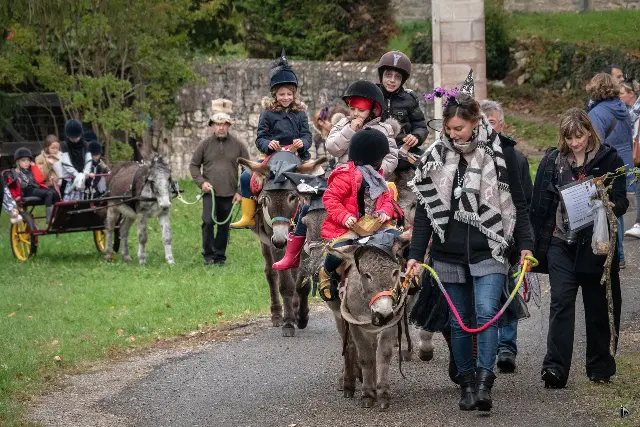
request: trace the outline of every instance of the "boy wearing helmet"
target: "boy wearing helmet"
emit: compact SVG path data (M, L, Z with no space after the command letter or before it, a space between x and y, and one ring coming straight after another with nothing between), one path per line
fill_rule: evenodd
M375 128L365 128L354 133L348 151L348 163L335 169L328 178L328 187L323 196L323 203L328 213L322 227L321 234L324 239L331 240L331 247L336 248L352 244L359 235L352 230L363 216L368 215L384 226L394 219L401 220L402 212L394 199L384 178L381 168L389 152L388 136ZM329 253L320 272L320 297L326 301L332 301L337 298L339 277L336 271L343 260Z
M376 129L387 137L389 150L382 162L381 167L385 177L389 177L396 168L398 161L397 153L398 153L395 136L399 129L398 123L393 119L385 121L381 118L382 110L384 103L384 98L381 90L373 83L361 80L351 84L342 98L349 107L349 116L342 119L333 127L326 141L326 149L332 156L337 157L338 165L346 164L348 160L348 155L350 140L359 129Z
M419 153L418 147L422 144L428 135L428 131L424 115L419 106L418 96L413 92L403 87L411 72L411 62L405 54L399 51L391 51L384 54L380 59L377 65L380 82L378 86L384 95L383 118L392 117L398 121L401 129L396 137L396 141L399 148L403 146L410 152ZM402 162L399 168L406 169L407 165Z
M264 110L259 117L256 145L259 150L266 155L270 155L285 148L297 154L303 162L311 158L309 151L312 143L312 136L306 111L307 107L299 98L297 77L288 64L283 50L281 57L270 72L270 96L262 98L262 106ZM242 201L242 218L238 221L231 224L231 228L246 228L255 226L254 216L257 203L251 198L252 194L250 188L251 172L245 170L240 177Z

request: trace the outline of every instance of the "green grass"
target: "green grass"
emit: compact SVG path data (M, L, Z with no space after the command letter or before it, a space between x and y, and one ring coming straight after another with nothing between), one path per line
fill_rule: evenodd
M506 116L505 119L507 126L505 133L513 137L519 141L521 140L532 146L543 149L557 145L557 140L558 130L557 126L534 122L511 116Z
M577 43L584 42L591 45L602 47L608 46L633 51L640 51L640 37L629 37L630 34L637 34L640 30L640 10L620 10L618 11L593 11L578 13L567 12L563 13L513 13L509 23L510 33L513 38L524 40L536 36L546 40L558 40Z
M398 23L400 31L399 35L389 40L389 44L388 46L389 50L397 50L402 52L411 57L411 51L409 45L411 40L415 35L416 33L429 31L431 27L431 20L416 20L414 21L410 21Z
M119 260L106 264L95 248L91 232L40 237L37 256L24 264L13 259L9 243L7 215L0 217L0 285L2 289L0 306L0 426L21 426L22 400L41 390L48 380L85 362L108 357L126 349L143 345L159 338L168 338L193 330L204 329L219 322L264 313L269 309L269 295L257 238L248 230L232 230L227 266L204 268L202 263L200 222L201 205L186 206L175 201L172 211L173 250L177 265L169 266L165 262L157 220L151 219L148 248L148 265L137 265L137 244L133 229L130 247L135 263L125 264ZM193 200L197 190L192 183L184 183L185 198Z

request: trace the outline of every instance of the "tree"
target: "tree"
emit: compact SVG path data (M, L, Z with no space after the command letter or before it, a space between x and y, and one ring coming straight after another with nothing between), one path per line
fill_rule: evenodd
M136 135L142 134L150 118L161 120L170 125L177 119L178 112L174 95L183 84L197 80L189 60L189 41L187 33L191 24L189 9L193 4L191 0L12 0L0 16L0 25L8 35L0 45L0 85L15 91L32 90L57 93L66 114L92 124L93 128L105 141L107 155L115 131Z
M320 2L313 0L239 0L238 7L245 16L245 47L251 57L276 58L284 47L289 56L315 60L371 60L379 58L387 49L389 38L397 32L391 0L327 0Z

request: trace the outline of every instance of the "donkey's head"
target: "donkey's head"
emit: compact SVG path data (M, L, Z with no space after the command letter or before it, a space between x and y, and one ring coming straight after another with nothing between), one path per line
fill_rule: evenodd
M146 179L145 186L143 190L143 196L153 198L155 198L160 208L167 209L171 206L171 190L172 186L171 171L165 159L160 156L155 156L150 160L149 167L149 173Z
M298 193L293 188L289 189L276 189L262 190L258 198L259 209L262 209L263 217L266 227L272 230L270 239L272 243L276 248L280 249L284 248L287 244L291 221L295 214L299 201ZM237 162L241 165L249 169L256 175L257 179L265 183L268 179L272 178L271 168L268 162L261 163L238 157ZM293 171L300 173L312 173L318 166L329 161L325 156L314 161L298 164Z
M394 314L394 307L397 302L394 298L394 289L399 289L401 282L401 266L402 252L410 244L410 236L409 231L395 237L387 233L381 233L372 238L380 239L380 243L373 242L361 243L339 248L332 248L328 251L344 260L345 271L354 266L360 277L361 295L362 299L360 307L368 307L371 317L371 321L374 326L383 326L391 320Z

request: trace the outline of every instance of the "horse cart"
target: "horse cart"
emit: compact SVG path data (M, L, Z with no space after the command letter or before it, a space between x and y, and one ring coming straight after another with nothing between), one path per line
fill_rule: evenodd
M123 196L103 197L72 201L61 201L54 204L49 220L47 222L45 214L36 214L36 207L45 205L38 197L23 197L17 201L19 210L23 220L17 223L11 224L10 233L10 241L12 252L15 258L23 262L34 256L38 250L39 237L49 235L56 235L77 232L91 232L96 249L101 253L106 253L106 236L105 229L106 207L109 200L123 200ZM114 250L118 251L119 243L118 233L116 233L114 241Z

